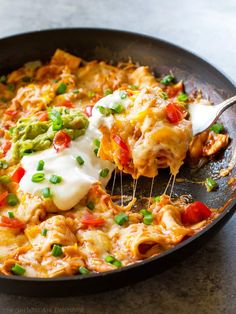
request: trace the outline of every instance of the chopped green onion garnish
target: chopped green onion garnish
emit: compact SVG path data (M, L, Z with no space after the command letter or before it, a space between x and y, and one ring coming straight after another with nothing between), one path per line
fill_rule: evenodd
M90 200L87 204L87 206L90 210L94 210L95 206L93 202L91 201Z
M120 98L123 99L127 98L127 93L123 91L121 91L120 94Z
M74 94L79 94L80 90L79 92L79 89L76 89L74 90L73 91Z
M166 99L167 101L168 97L167 93L163 92L162 91L161 96L165 101Z
M114 257L110 255L109 255L105 257L105 261L108 263L112 263L111 264L116 260L115 257Z
M7 87L8 89L8 90L13 92L15 89L15 85L11 83L10 84L9 83Z
M43 160L41 160L38 162L37 169L35 170L40 171L42 171L44 168L44 164L45 164Z
M23 82L30 82L31 81L31 77L27 76L24 76L22 79Z
M180 102L186 102L188 99L188 95L182 92L183 93L181 93L177 96L177 100Z
M7 169L9 166L7 162L3 160L0 160L0 169Z
M45 177L46 176L42 173L35 173L32 177L32 179L31 177L32 182L37 183L44 181Z
M153 217L152 213L145 209L141 209L143 210L140 210L140 213L144 216L143 221L143 223L147 225L151 224L153 220Z
M50 182L54 184L58 184L62 181L62 177L61 176L53 175L52 175L49 180Z
M19 201L16 195L12 193L9 193L7 196L7 203L9 206L13 206L17 205Z
M205 185L207 189L208 192L210 192L214 190L218 187L218 183L213 179L211 178L207 178L205 181Z
M5 103L9 100L7 98L3 96L3 98L2 96L0 100Z
M43 229L41 233L42 236L46 237L48 230L47 229Z
M104 178L108 176L109 172L109 169L107 168L105 168L100 171L100 176Z
M113 93L114 92L110 89L106 89L108 90L105 90L104 95L106 96Z
M154 201L156 202L160 202L161 198L160 196L156 196L155 198L154 196Z
M41 190L41 191L44 198L50 198L52 196L51 191L49 187L46 187Z
M138 88L138 86L134 85L129 85L129 88L133 90L137 90Z
M84 163L84 159L80 156L77 156L76 159L76 160L81 167Z
M53 131L58 131L62 129L62 120L58 119L53 121L53 126L52 124Z
M174 76L170 74L168 75L165 76L165 78L164 76L160 82L165 85L169 85L174 79Z
M67 86L63 81L58 87L56 91L57 96L58 95L63 94L65 93L67 89Z
M0 183L5 184L7 184L11 182L11 179L9 175L4 175L0 176Z
M88 93L88 97L90 97L91 98L95 96L95 93L91 91L89 92Z
M52 255L55 257L62 255L63 251L62 253L62 249L61 245L54 244L52 250Z
M98 139L94 139L93 144L97 147L99 148L100 146L100 141Z
M26 271L23 267L16 263L13 267L12 265L11 271L16 275L24 275Z
M111 114L111 110L108 108L106 108L102 106L97 106L98 110L99 108L100 113L106 116L109 116Z
M63 121L62 120L61 115L58 111L54 110L51 110L49 114L50 119L53 121L53 131L57 131L61 129L63 125Z
M210 130L217 134L221 133L224 129L224 126L222 124L218 123L215 124L210 127Z
M10 211L8 213L8 217L10 218L14 218L14 213Z
M122 225L129 220L129 219L128 215L124 213L122 213L118 214L118 215L114 217L114 221L119 225Z
M78 268L78 270L82 275L86 275L90 273L90 271L86 268L81 266L81 267Z
M99 149L97 148L94 149L94 153L97 157Z
M8 132L12 135L15 128L16 127L12 127L8 129Z
M124 106L120 103L115 103L110 106L111 110L115 112L116 113L120 113L124 111Z
M4 75L3 74L0 78L0 83L6 83L7 81L7 77Z
M110 255L109 255L105 257L105 260L106 262L111 264L117 267L121 267L122 265L122 263L114 257Z
M31 149L27 149L23 151L23 155L28 155L32 153L34 151Z

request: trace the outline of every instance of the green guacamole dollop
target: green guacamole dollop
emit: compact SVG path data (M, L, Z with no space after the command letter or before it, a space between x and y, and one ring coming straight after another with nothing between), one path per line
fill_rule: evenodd
M53 139L55 135L59 130L63 130L74 140L78 137L84 134L87 128L89 123L87 118L77 109L70 109L62 107L54 107L49 110L49 120L47 121L40 122L36 116L31 116L26 118L22 118L17 122L16 127L13 128L12 133L13 150L12 155L14 161L18 161L25 155L31 154L33 152L44 150L48 148L52 145ZM60 122L59 127L55 128L55 119Z

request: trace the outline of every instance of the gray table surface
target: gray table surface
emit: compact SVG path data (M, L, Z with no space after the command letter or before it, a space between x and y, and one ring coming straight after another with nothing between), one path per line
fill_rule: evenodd
M140 32L162 38L180 45L205 57L218 66L226 73L236 80L236 0L202 0L194 1L186 0L170 1L148 0L122 0L118 1L112 0L42 0L38 1L26 0L0 0L0 38L17 33L34 30L63 27L107 27ZM119 290L91 296L49 299L18 297L0 294L0 313L120 313L180 313L185 314L192 313L213 314L224 313L231 314L236 313L236 233L235 229L236 217L234 216L226 226L210 241L200 250L182 263L169 270L146 281Z

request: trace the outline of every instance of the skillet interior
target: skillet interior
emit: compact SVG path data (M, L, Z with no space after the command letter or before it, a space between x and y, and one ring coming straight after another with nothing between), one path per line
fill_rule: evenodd
M130 56L134 62L138 62L142 65L149 65L156 75L165 74L171 69L178 80L184 80L187 92L197 89L201 89L204 97L208 97L216 103L235 94L236 89L232 82L207 62L192 54L182 49L157 39L131 33L115 31L92 29L66 29L64 30L54 30L30 33L11 37L0 40L0 53L1 75L21 66L25 62L38 59L44 61L48 60L57 48L61 48L77 55L87 60L96 59L108 60L115 63L121 60L127 60ZM212 224L196 236L180 244L175 248L161 255L123 269L101 274L92 275L87 277L81 277L77 276L57 279L30 279L15 277L0 277L0 290L12 293L31 295L68 295L89 293L119 287L144 278L162 271L186 256L192 252L227 221L233 213L233 206L236 201L232 201L223 214ZM236 118L236 107L226 111L221 118L232 140L227 150L215 159L213 163L209 163L195 173L186 166L182 167L180 176L192 180L202 181L207 177L211 177L217 170L226 166L231 157L232 150L235 146ZM234 198L235 188L227 184L229 177L219 179L220 189L213 193L207 193L204 186L188 182L177 184L173 192L178 195L185 194L190 194L195 198L204 202L213 207L222 207L230 199ZM168 171L161 171L160 175L155 181L153 195L162 193L168 179ZM141 178L138 184L137 195L149 195L151 180ZM125 177L125 191L132 190L130 178ZM235 168L231 176L236 174Z

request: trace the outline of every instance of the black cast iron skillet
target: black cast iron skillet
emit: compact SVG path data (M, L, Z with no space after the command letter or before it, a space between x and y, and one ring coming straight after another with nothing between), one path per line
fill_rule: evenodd
M138 62L142 65L149 65L157 76L168 73L170 68L178 80L184 80L187 92L201 88L204 97L208 97L216 103L236 94L236 88L233 82L213 66L199 57L179 47L158 39L133 33L112 30L96 29L57 29L28 33L14 36L0 40L0 74L5 74L26 62L38 59L45 61L49 59L57 48L64 49L87 60L96 59L111 61L115 63L122 60L127 60L130 56L134 62ZM227 184L228 176L219 180L220 188L217 192L207 193L204 186L191 182L187 182L175 185L174 195L188 194L212 207L226 207L221 215L211 224L196 235L186 240L170 250L160 255L124 268L104 273L94 274L86 276L78 276L50 279L40 279L11 276L0 276L0 291L8 293L33 296L63 296L92 293L120 287L139 281L161 272L185 258L201 246L225 224L233 214L236 206L235 189ZM227 165L235 145L236 121L236 106L225 112L222 119L232 140L228 149L214 160L197 171L186 166L182 167L180 176L190 180L202 181L207 177L211 177L219 169ZM158 194L162 192L169 176L168 171L163 170L155 181L154 194ZM137 191L138 195L148 195L150 186L150 180L144 178L139 180ZM125 193L131 193L130 178L125 177ZM234 169L232 175L236 174Z

